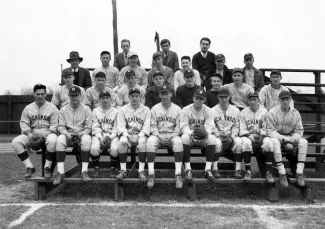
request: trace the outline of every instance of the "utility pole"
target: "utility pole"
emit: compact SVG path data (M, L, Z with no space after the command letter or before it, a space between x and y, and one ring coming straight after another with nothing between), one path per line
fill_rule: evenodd
M159 35L156 31L155 35L154 42L156 42L157 50L158 53L160 50L160 43L159 45L160 42Z
M118 40L117 23L117 13L116 4L116 0L112 0L113 14L113 38L114 50L114 54L115 56L118 52Z

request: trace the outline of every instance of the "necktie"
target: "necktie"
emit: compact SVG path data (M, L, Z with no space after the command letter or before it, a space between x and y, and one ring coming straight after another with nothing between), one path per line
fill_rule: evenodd
M165 57L163 61L163 65L166 66L167 66L167 60L168 56L166 54Z
M127 54L124 54L125 67L126 66L128 65L128 61Z

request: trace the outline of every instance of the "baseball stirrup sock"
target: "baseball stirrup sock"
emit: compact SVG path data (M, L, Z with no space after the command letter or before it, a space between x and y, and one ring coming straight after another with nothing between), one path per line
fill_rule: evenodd
M121 163L123 162L120 163L121 170L126 171L124 172L128 171L126 169L126 163L125 162Z
M175 162L182 162L183 160L184 153L182 152L175 152L174 154L174 158Z
M25 149L25 151L19 154L16 155L21 159L19 160L24 161L28 158L29 158L27 151Z
M175 162L175 175L181 174L182 162Z
M93 156L91 155L92 160L93 164L93 166L98 168L99 166L100 155L96 156Z
M184 152L183 161L185 163L190 162L191 146L189 145L183 145L183 151L184 149L183 154Z
M57 162L64 162L66 157L66 155L65 151L57 151L56 154Z
M148 173L149 175L153 175L154 173L154 162L148 162Z
M60 174L64 174L64 162L59 162L57 163L58 169L58 171Z
M56 152L51 153L53 152L46 151L45 154L45 159L49 161L53 161L53 154Z
M273 158L273 152L265 152L265 157L266 171L272 171L272 166L273 162L272 164Z
M298 161L297 166L296 173L301 174L303 173L305 163L304 165L305 162L303 161Z
M139 167L138 172L140 172L144 171L145 163L143 162L139 162Z
M120 163L126 163L127 159L127 154L126 153L123 153L119 154L119 157ZM122 171L122 168L121 169Z
M214 162L217 162L218 161L220 157L220 153L215 153L213 159Z
M214 161L212 164L212 170L215 171L213 170L218 170L218 161Z
M242 155L244 159L245 166L245 170L247 171L251 170L250 166L251 158L251 152L249 151L244 151L242 154Z
M186 162L184 163L185 167L185 171L190 170L191 170L191 167L190 162Z
M211 170L211 168L212 162L206 161L205 170L205 171L210 170Z
M242 154L239 154L235 153L234 158L236 162L240 162L241 164L242 160Z
M281 160L280 162L276 162L276 164L279 174L283 175L284 173L285 175L285 169L283 164Z
M82 162L82 173L85 172L89 171L88 170L88 166L89 162Z
M139 162L141 162L145 163L146 159L146 152L139 152L138 155Z
M155 152L147 152L147 161L148 163L156 161L155 160Z
M212 162L214 157L215 151L215 145L207 145L206 150L206 161L208 162Z
M114 167L114 168L118 168L119 164L118 166L119 162L118 164L119 158L117 157L115 157L111 155L110 157L111 163L111 168Z
M82 162L89 162L90 152L91 151L81 151L81 158Z

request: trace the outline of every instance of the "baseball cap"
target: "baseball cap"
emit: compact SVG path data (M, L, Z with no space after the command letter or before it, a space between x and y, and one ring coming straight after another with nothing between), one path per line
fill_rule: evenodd
M271 77L273 74L276 74L282 77L281 72L278 70L272 70L270 74Z
M81 92L80 88L76 86L72 86L69 90L69 95L74 95L81 94Z
M281 91L279 94L279 98L281 99L286 98L291 98L292 97L289 91Z
M106 74L105 73L100 71L101 72L96 73L95 78L106 78Z
M201 89L197 89L194 93L194 97L197 96L202 98L206 98L206 94L205 90Z
M152 58L155 59L157 57L161 56L163 55L159 52L156 52L154 53Z
M140 94L140 90L138 88L134 88L129 90L129 95L134 94L132 93L136 93Z
M230 93L228 89L223 87L221 87L219 91L218 96L230 96Z
M137 56L138 58L138 54L135 52L130 51L127 55L128 59L129 58L133 56Z
M39 83L35 85L33 89L34 92L39 89L45 89L46 91L46 86L42 84Z
M259 96L257 92L249 92L247 96L248 100L249 98L253 98L254 97L259 98Z
M215 59L216 61L221 60L225 60L225 56L222 54L217 54L215 57Z
M189 70L185 70L184 75L185 79L186 78L190 76L194 76L194 73L192 69L187 69Z
M157 71L153 74L153 78L155 78L157 76L163 76L163 77L165 76L161 73L163 72Z
M236 73L237 72L241 72L239 73L243 74L243 72L242 68L234 68L232 72L232 74Z
M244 56L244 60L251 58L254 58L252 53L246 53Z
M167 92L171 92L172 90L172 88L168 85L163 85L160 91L160 93Z
M61 77L65 78L66 77L74 74L73 73L70 69L64 69L62 72Z
M135 76L135 72L131 69L128 69L125 74L125 77L134 76Z
M99 93L99 98L100 98L104 96L110 96L111 97L110 93L107 91L103 91Z

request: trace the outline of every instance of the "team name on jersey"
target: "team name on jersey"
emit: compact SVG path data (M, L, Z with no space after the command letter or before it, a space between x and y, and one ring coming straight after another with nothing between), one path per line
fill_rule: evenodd
M203 125L205 122L205 120L191 119L189 121L190 126L192 124L198 124Z
M30 117L31 121L33 121L38 120L36 119L50 121L51 117L50 116L42 115L33 115Z
M228 121L234 123L236 122L236 118L229 116L225 116L225 117L224 121ZM216 124L221 121L223 121L221 116L219 117L214 118L214 120L215 124Z
M263 125L263 121L262 120L252 119L254 120L249 120L245 121L247 122L247 125L253 125L258 124L261 128Z
M127 121L128 123L133 122L137 122L141 124L142 126L144 124L144 120L141 119L137 117L130 117L132 118L127 118Z
M99 119L98 122L102 124L102 123L105 124L109 124L113 126L115 121L110 119L104 118L103 119Z
M162 117L158 117L157 120L158 124L161 122L165 122L163 121L168 122L175 124L176 123L176 119L172 117L164 116Z
M293 123L291 122L276 121L275 120L275 125L278 126L280 126L293 127Z

